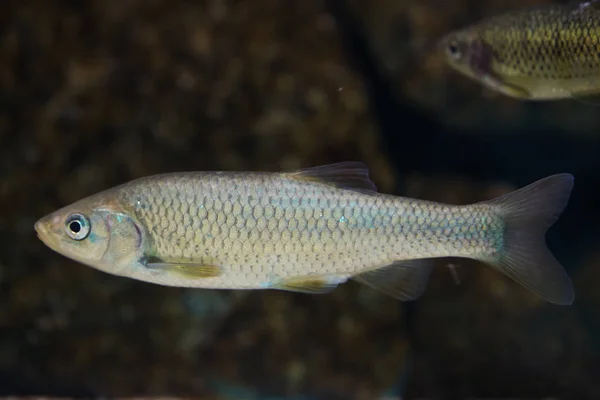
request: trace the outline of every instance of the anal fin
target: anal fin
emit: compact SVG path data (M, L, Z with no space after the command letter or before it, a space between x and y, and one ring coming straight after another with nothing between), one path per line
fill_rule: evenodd
M404 301L415 300L423 294L433 266L433 259L419 259L415 260L406 260L395 262L382 268L353 276L352 279L399 300Z

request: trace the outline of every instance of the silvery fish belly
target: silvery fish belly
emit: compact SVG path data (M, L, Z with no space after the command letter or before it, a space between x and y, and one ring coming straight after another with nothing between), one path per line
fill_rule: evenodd
M360 163L348 162L281 173L239 172L184 172L141 178L81 200L40 219L35 227L41 240L52 249L72 259L106 272L158 284L185 287L241 289L275 289L324 294L350 278L402 300L415 299L423 293L432 267L432 259L440 257L467 257L485 262L551 302L569 305L573 299L572 282L544 244L544 234L565 207L571 192L573 177L567 174L554 175L497 199L472 205L458 206L380 194L369 179L367 167Z

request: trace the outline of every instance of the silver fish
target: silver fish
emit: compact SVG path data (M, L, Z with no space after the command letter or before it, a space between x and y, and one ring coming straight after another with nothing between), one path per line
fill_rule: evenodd
M571 280L544 244L544 234L566 207L573 184L573 177L568 174L553 175L497 199L469 205L451 205L378 193L363 163L347 162L299 170L276 173L252 172L182 172L141 178L90 196L41 218L35 225L39 238L53 250L76 261L109 273L167 286L237 289L273 289L324 294L351 278L401 300L417 299L424 291L435 257L466 257L487 263L552 303L566 305L572 303L574 295Z

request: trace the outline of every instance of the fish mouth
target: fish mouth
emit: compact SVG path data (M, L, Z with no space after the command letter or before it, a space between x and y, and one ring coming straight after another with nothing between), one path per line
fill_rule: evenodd
M42 237L46 235L47 231L47 230L44 225L43 226L42 220L38 220L34 225L34 230L36 231L37 235L40 240L44 240L43 239Z
M49 230L44 220L45 219L39 219L34 225L34 230L36 231L38 239L51 249L56 251L55 248L55 242L50 239L52 235L51 235Z

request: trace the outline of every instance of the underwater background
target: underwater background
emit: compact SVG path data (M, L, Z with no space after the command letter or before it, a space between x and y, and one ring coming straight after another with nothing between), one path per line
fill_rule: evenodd
M600 108L573 100L535 103L517 101L491 92L450 70L435 51L435 41L449 31L498 12L545 2L530 0L371 0L2 0L0 10L0 396L40 395L85 398L125 396L186 396L201 399L327 399L600 398ZM32 225L39 217L85 196L144 175L189 170L284 170L352 160L365 162L380 192L459 204L489 199L555 173L568 172L576 177L569 206L547 237L550 248L574 280L575 303L566 307L552 305L484 264L466 260L439 261L423 298L405 304L350 281L330 294L315 296L276 291L222 291L163 287L99 272L54 253L37 239Z

